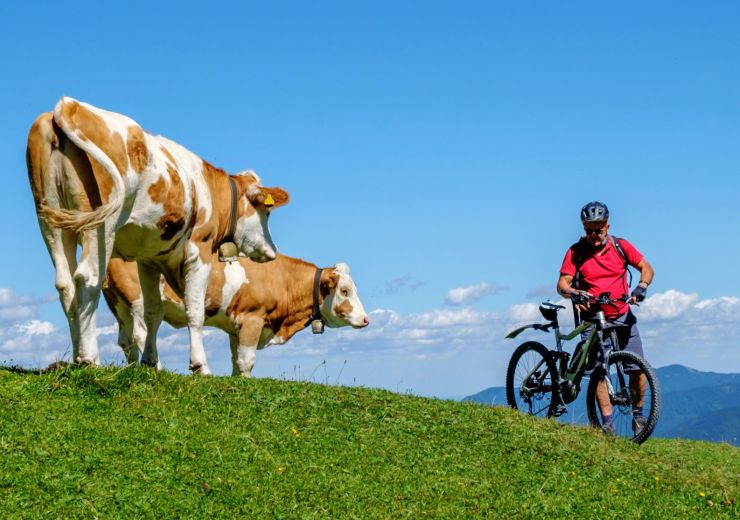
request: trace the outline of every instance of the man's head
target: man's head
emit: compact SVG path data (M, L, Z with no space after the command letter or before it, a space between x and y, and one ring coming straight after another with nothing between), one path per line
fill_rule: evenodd
M587 241L591 246L596 247L603 246L606 242L609 225L608 223L609 211L605 203L594 201L585 205L581 210L580 214Z

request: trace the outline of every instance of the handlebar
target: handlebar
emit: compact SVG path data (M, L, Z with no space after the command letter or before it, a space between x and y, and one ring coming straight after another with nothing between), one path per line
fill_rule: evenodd
M619 302L629 303L631 296L625 295L619 298L611 299L611 292L604 292L597 297L591 296L581 293L572 294L571 299L575 304L596 303L603 306L612 305Z

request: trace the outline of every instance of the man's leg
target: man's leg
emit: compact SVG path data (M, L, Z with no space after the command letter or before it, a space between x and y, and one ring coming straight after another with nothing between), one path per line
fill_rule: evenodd
M600 410L602 418L602 428L606 434L614 434L614 429L612 423L612 407L609 396L606 381L602 379L598 384L596 390L596 397Z
M633 418L632 425L633 432L637 435L644 426L645 422L643 411L647 389L647 376L635 366L629 364L625 369L629 377L630 394ZM639 331L636 325L636 319L630 311L624 318L624 323L631 327L622 329L618 335L620 346L620 350L624 350L632 353L644 359L643 348Z
M639 434L645 424L646 420L643 414L643 409L647 387L647 376L641 371L629 371L629 378L630 390L632 405L632 411L633 415L632 428L635 435Z

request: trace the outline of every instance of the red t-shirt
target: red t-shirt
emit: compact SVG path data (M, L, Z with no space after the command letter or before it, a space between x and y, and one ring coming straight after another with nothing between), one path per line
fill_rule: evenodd
M606 246L597 252L587 245L584 252L584 260L580 268L581 276L581 284L580 289L586 290L596 297L604 292L610 292L612 298L619 298L629 293L628 280L623 259L613 246L609 239ZM568 248L560 270L561 274L575 276L576 272L575 261L578 253L579 242ZM635 267L643 259L643 255L632 245L626 240L620 239L619 243L625 255L628 264ZM627 303L619 302L612 306L607 306L603 309L606 316L612 318L624 314L630 308Z

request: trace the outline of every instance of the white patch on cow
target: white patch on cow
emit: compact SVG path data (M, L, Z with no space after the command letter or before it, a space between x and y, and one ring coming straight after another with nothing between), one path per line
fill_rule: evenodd
M224 266L224 284L222 288L221 299L221 308L225 310L231 302L234 296L242 285L249 283L244 267L237 261L232 262L227 262Z
M128 133L128 128L132 126L139 126L134 120L120 113L112 112L96 107L84 102L67 97L64 97L62 102L75 102L82 106L91 112L102 118L110 131L117 133L121 136L124 142L126 142Z
M264 328L261 334L259 344L259 348L261 349L266 347L285 344L287 340L280 336L276 336L274 331L270 329Z
M138 227L150 225L150 223L159 221L165 214L163 203L153 201L148 188L160 179L159 167L151 173L142 176L141 183L146 189L141 189L133 201L133 206L125 224L132 224ZM158 236L162 233L159 229L154 229ZM159 157L155 155L154 163L158 162ZM169 184L168 176L164 176Z
M236 351L236 359L234 360L235 368L234 372L238 371L238 375L245 377L250 377L256 360L256 347L240 345Z
M262 262L274 259L276 256L276 248L271 238L267 220L267 214L263 211L255 211L251 215L240 217L237 221L235 236L235 241L240 252L258 262ZM246 215L246 206L242 211ZM245 204L248 204L245 199Z
M197 155L192 152L178 143L160 135L144 134L156 142L159 146L151 145L147 141L147 146L154 150L158 150L161 145L171 154L176 161L178 167L190 172L201 172L203 160Z
M200 206L199 208L189 208L193 211L198 210L205 212L204 216L206 222L210 220L213 209L210 190L204 177L203 172L203 160L195 154L179 144L164 137L158 135L156 136L148 136L157 142L158 145L164 146L176 161L176 168L185 188L185 204L188 209L192 201L191 181L194 181L196 197ZM152 149L159 150L159 146L147 143ZM167 160L165 154L160 154L165 161Z
M259 186L261 183L261 179L259 175L255 172L252 170L243 170L232 175L237 176L249 176L249 175L253 176L255 180L255 184L253 184L250 188L254 186Z

